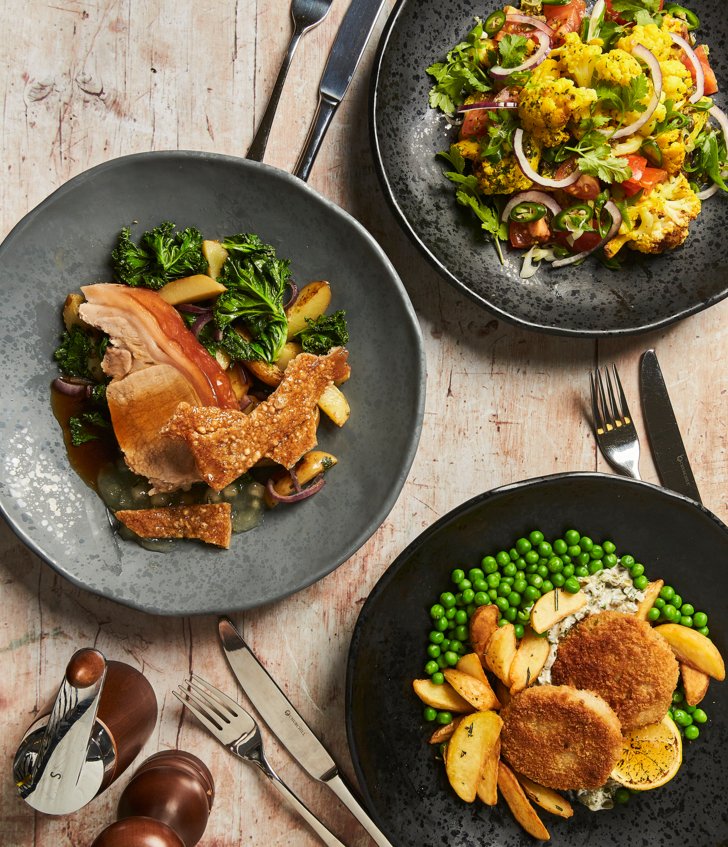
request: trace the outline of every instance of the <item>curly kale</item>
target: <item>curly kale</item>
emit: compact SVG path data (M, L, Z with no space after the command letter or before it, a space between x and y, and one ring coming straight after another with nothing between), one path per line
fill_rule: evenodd
M122 228L117 245L110 256L117 281L134 287L140 286L158 290L171 280L207 271L208 263L202 252L203 237L199 230L191 226L175 233L175 224L167 220L151 230L143 233L137 245L132 241L130 227Z
M228 289L215 300L214 317L216 325L222 332L220 347L236 360L262 360L272 363L276 361L286 341L288 325L283 305L283 296L290 278L289 261L277 259L273 246L261 242L259 236L241 233L224 239L222 243L229 255L219 280ZM242 334L232 326L235 321Z
M111 426L110 421L99 412L95 411L93 412L85 412L78 416L74 416L69 419L69 427L72 445L77 447L92 440L97 440L102 437L98 430L109 430Z
M350 340L344 311L340 310L328 315L322 315L315 319L306 318L307 327L296 336L302 346L303 351L309 353L317 355L326 355L334 347L343 346Z
M86 378L91 378L89 367L89 359L97 351L97 345L91 336L78 326L74 326L69 330L63 332L60 345L54 352L54 358L58 364L61 372L65 375Z

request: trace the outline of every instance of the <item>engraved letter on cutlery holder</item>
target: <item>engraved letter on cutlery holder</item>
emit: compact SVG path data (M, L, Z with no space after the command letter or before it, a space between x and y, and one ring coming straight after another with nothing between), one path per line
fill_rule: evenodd
M13 771L20 796L36 810L49 814L68 814L79 809L108 787L132 762L152 732L157 719L157 702L151 686L141 673L124 663L106 660L98 650L83 648L71 658L55 699L43 709L23 737L15 757Z

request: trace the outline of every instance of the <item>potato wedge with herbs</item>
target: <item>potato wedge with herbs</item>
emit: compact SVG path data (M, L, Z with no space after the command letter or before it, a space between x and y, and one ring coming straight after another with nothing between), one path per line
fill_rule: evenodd
M228 252L219 241L213 240L203 240L201 249L204 257L208 263L208 275L214 279L220 276L224 264L228 256Z
M510 684L510 693L515 694L532 684L540 674L548 658L550 651L550 644L547 638L538 635L528 628L521 640L510 668L509 680Z
M475 653L469 653L460 657L456 665L456 669L470 675L476 679L489 684L478 655Z
M440 710L462 713L472 712L472 706L463 698L448 684L437 685L429 679L415 679L413 683L413 688L418 697L427 705Z
M663 579L659 579L649 583L644 590L644 598L641 600L635 613L635 617L642 620L647 620L648 614L658 596L664 584Z
M587 603L587 595L581 590L573 594L564 591L559 588L555 588L540 597L532 607L531 616L531 626L535 632L541 634L545 632L558 622L582 609Z
M510 668L517 651L516 642L515 627L510 622L496 630L490 638L486 652L486 667L508 686L510 685Z
M302 288L293 304L285 310L288 323L288 339L290 340L307 327L306 319L314 320L324 314L331 301L331 291L328 281L314 281Z
M574 812L573 808L567 799L553 789L543 786L520 774L517 774L517 778L528 798L545 810L551 813L564 818L569 818L573 816Z
M461 721L449 741L446 762L446 771L448 779L453 789L460 798L467 802L473 802L476 798L478 785L481 779L486 758L499 737L502 725L502 719L493 711L472 713Z
M500 708L500 704L489 683L478 679L461 670L454 668L449 668L444 670L445 679L459 695L469 702L473 707L481 711Z
M706 673L695 669L684 663L680 663L680 673L682 681L686 704L690 706L697 706L703 699L709 687L710 678Z
M195 303L216 297L227 290L226 287L211 277L203 274L198 274L167 282L158 292L159 296L168 303L173 306L185 303Z
M485 657L488 644L492 635L498 628L499 610L495 605L491 604L478 607L470 618L469 627L470 642L474 651L480 659L481 664L485 665Z
M676 657L679 661L720 681L725 680L725 666L724 661L718 649L710 639L695 630L679 624L667 623L656 626L653 630L666 639Z
M501 760L498 769L498 787L517 821L526 831L536 839L545 841L551 839L548 831L533 807L515 775L511 769Z
M501 743L499 737L492 749L487 755L476 791L478 798L487 805L493 806L497 804L498 795L497 782Z

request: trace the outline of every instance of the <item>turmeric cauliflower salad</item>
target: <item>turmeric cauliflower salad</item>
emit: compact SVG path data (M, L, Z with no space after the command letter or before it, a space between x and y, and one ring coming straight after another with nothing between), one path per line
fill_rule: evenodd
M589 11L584 0L521 0L521 9L508 5L477 21L464 40L426 71L435 79L429 95L430 107L441 110L458 129L458 140L439 155L449 164L445 176L455 184L457 202L471 209L503 259L501 242L526 251L520 276L530 278L544 260L556 268L578 263L595 252L608 267L618 268L627 248L645 254L660 254L684 244L705 200L728 188L728 117L711 99L719 87L710 65L709 48L696 36L701 22L692 10L660 0L597 0Z

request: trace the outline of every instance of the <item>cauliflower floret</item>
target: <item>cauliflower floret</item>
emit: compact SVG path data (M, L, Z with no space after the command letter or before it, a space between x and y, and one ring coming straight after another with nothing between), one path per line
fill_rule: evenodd
M585 87L590 86L595 66L602 55L601 47L595 44L589 45L583 43L577 32L567 33L563 45L552 52L551 57L556 59L561 73L573 79L578 86Z
M596 63L595 71L601 80L608 83L625 87L630 85L632 79L643 74L642 68L638 61L629 53L622 49L613 49L600 57Z
M658 185L648 194L644 196L636 203L627 207L628 222L624 220L617 236L608 243L604 249L607 256L611 258L625 245L636 251L649 254L657 254L674 249L683 244L689 234L689 225L701 212L701 201L691 189L685 176L681 173Z
M523 129L539 142L549 147L553 147L568 140L569 134L566 128L570 124L577 125L581 119L589 116L591 106L598 98L595 90L583 87L577 87L571 79L565 78L539 80L535 72L522 90L519 100L518 112Z
M654 23L646 25L635 25L628 34L617 41L616 46L630 54L635 45L641 45L651 51L660 62L671 58L671 50L673 43L669 31L658 28Z
M676 59L669 59L660 62L663 80L662 89L666 99L672 99L676 104L686 99L687 93L692 85L692 76L686 66L680 61Z
M669 14L666 14L663 18L662 25L662 29L676 34L684 38L688 37L688 29L685 20Z
M509 194L530 189L533 185L532 181L524 175L518 164L514 154L507 155L497 162L482 159L479 141L472 139L459 141L455 146L463 157L471 162L474 175L477 179L480 192L486 195L501 194ZM533 144L529 161L533 167L537 168L540 158L540 149L533 150Z
M686 153L685 147L682 138L682 133L678 128L658 135L655 140L662 153L662 162L661 166L669 175L673 176L680 173L685 159Z

